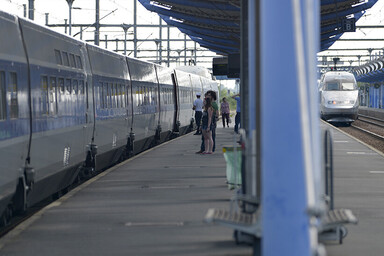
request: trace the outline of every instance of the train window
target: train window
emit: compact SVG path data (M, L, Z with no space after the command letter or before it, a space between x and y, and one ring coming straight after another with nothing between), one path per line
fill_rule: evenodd
M125 108L126 108L127 105L126 86L124 83L122 86L122 107Z
M1 71L0 72L0 120L5 120L6 118L6 98L5 81L5 72Z
M14 72L10 72L9 75L10 75L9 80L9 85L8 90L10 101L10 118L18 118L19 114L18 103L18 97L17 78L17 74Z
M115 87L113 83L110 83L111 97L111 108L115 108L116 106L116 94Z
M77 68L82 69L83 69L81 58L79 55L74 56L76 57L76 64Z
M104 103L104 95L103 86L102 82L99 82L98 90L99 90L100 106L101 109L105 108Z
M58 84L60 89L60 93L63 93L63 95L65 91L64 82L64 78L59 78L58 80Z
M124 107L124 103L123 90L122 84L118 84L118 93L119 101L120 103L119 108L123 108Z
M41 79L41 110L40 110L42 115L48 115L49 113L48 104L49 106L48 95L48 77L46 76L42 76Z
M152 93L153 90L152 89L154 88L150 87L152 88L148 88L148 105L153 105L153 100L152 95L153 97L153 91Z
M339 90L339 84L336 82L328 82L326 85L326 90L329 91Z
M142 96L143 94L142 89L143 88L139 87L136 96L137 94L137 106L141 106L142 104Z
M70 66L69 62L68 53L66 52L62 52L63 60L63 64L66 66Z
M65 84L65 91L67 95L71 94L72 88L71 83L71 79L66 79Z
M117 108L121 108L121 85L117 84L115 84L116 88L117 105Z
M62 63L62 59L61 52L59 50L55 49L54 51L55 53L56 63L60 65L64 64Z
M144 101L143 105L149 105L149 88L146 88L145 86L144 91Z
M357 90L357 88L355 87L353 82L342 82L341 85L342 90L348 90L346 91L353 90Z
M56 78L54 77L50 77L50 81L48 94L49 100L49 111L50 115L56 115L57 113L57 102L56 85Z
M79 94L84 95L84 81L83 80L79 80Z
M118 90L116 82L113 86L114 100L114 107L117 108L119 107L119 98L118 100L119 95Z
M104 85L106 89L106 108L111 108L111 102L110 91L110 87L108 83L105 83Z
M71 53L69 54L70 66L76 68L76 65L75 58L74 54Z
M72 86L73 92L71 92L75 95L79 94L78 93L78 80L73 80L73 82Z

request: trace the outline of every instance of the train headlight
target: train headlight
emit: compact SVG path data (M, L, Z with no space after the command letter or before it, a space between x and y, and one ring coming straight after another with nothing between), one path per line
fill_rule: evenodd
M328 104L333 104L334 105L338 103L335 101L328 101Z

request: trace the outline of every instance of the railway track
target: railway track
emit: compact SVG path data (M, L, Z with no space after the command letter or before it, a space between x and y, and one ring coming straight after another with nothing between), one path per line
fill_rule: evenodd
M362 128L353 124L352 123L351 127L361 132L371 136L375 138L384 142L384 136L382 136L373 132L370 131Z
M348 127L338 126L338 128L361 141L371 146L384 154L384 120L379 119L372 117L361 115L359 115L359 119L357 120Z
M382 128L384 128L384 120L373 117L367 116L365 115L361 115L360 113L358 120L366 123L378 126Z

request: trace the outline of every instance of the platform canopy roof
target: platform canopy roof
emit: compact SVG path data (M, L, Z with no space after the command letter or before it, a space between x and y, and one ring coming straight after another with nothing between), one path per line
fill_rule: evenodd
M207 48L219 54L226 55L240 52L240 16L241 0L153 0L138 0L148 10L158 13L161 18L169 25L177 27L184 33L203 47ZM378 0L321 0L321 51L328 49L345 31L345 27L353 23L353 19L358 20L364 13L364 11L372 7Z

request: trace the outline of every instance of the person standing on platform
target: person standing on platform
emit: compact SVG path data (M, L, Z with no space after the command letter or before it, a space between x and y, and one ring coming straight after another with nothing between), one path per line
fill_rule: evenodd
M195 119L197 127L196 133L193 135L197 135L201 134L201 127L200 129L201 123L202 113L203 103L202 99L199 97L201 97L201 93L197 92L199 93L196 93L196 98L193 104L193 110L195 110Z
M216 128L216 117L218 113L218 106L215 100L216 100L216 92L215 92L211 90L205 93L205 98L204 103L206 99L210 99L211 105L214 111L213 114L212 123L213 123L211 128L212 128L211 132L212 132L213 145L212 152L215 152L215 138L216 132L215 134ZM202 136L202 140L200 150L195 153L200 154L205 151L205 145L204 136Z
M204 137L205 150L201 153L204 154L212 154L213 144L212 134L213 128L213 119L215 118L214 114L214 110L211 103L211 100L208 96L205 100L203 116L202 117L202 133Z
M216 101L217 99L217 95L215 91L210 90L207 92L208 97L210 97L211 101L212 107L214 110L214 116L212 122L213 123L212 130L213 147L212 151L215 152L215 145L216 133L217 121L219 114L219 110L218 105Z
M225 97L223 97L220 110L221 112L222 120L223 124L223 128L225 128L225 120L227 124L227 127L229 127L229 118L230 110L229 103L227 102Z
M235 133L239 134L238 133L238 131L241 121L240 119L241 115L241 107L240 96L240 92L239 94L233 95L232 98L234 98L236 100L237 104L236 109L235 124L234 129Z

